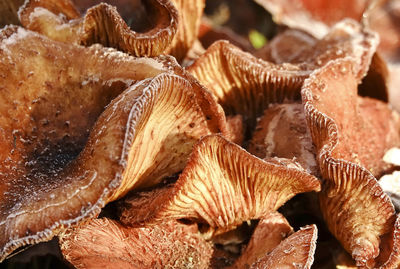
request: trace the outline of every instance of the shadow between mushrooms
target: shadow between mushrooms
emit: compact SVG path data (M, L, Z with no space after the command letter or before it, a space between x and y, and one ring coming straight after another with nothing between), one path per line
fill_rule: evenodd
M261 218L276 210L292 197L299 193L311 191L319 191L320 183L315 177L301 170L263 161L250 154L237 145L230 142L218 135L211 135L203 138L194 148L187 165L174 185L144 193L140 193L124 201L125 208L121 215L121 221L127 225L134 225L156 223L172 219L185 219L205 224L203 231L208 238L236 228L244 222L248 220Z
M112 268L209 268L209 265L213 251L212 244L205 241L198 232L196 224L188 225L181 224L175 221L170 221L154 226L135 228L122 226L119 222L105 218L101 219L94 219L77 227L78 228L68 230L60 236L60 247L65 258L77 268L99 268L103 267L108 268L112 262Z
M164 176L170 176L183 169L194 144L202 136L225 129L220 125L225 121L213 100L189 75L186 79L181 69L182 77L172 72L180 70L172 57L150 58L135 58L123 53L97 45L88 48L54 41L30 31L15 27L6 27L0 33L0 117L0 228L0 261L20 246L47 240L65 228L84 219L96 216L107 202L117 199L132 189L148 187L159 183Z
M390 109L388 105L376 100L357 96L358 72L354 70L355 62L351 58L332 61L322 68L315 71L305 83L302 92L307 121L310 128L313 140L317 148L319 162L321 173L324 179L323 190L319 195L321 208L329 229L356 261L358 266L367 267L384 265L390 254L398 251L398 240L392 240L390 234L398 234L398 224L394 228L395 212L388 196L383 191L372 174L379 174L382 168L382 158L386 150L399 143L399 128L400 124L399 115ZM396 259L393 263L398 264L400 260ZM386 250L388 246L393 248Z

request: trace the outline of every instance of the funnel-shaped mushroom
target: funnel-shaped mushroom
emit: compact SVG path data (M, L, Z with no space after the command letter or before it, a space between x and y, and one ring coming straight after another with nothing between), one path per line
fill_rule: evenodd
M164 176L170 176L183 169L194 144L201 136L220 131L217 114L211 114L217 107L208 96L190 77L186 79L171 72L178 67L172 58L166 57L156 59L138 58L96 45L89 48L53 41L45 37L23 29L14 27L3 29L0 33L0 118L0 235L0 260L4 259L14 249L28 243L34 243L48 239L65 227L97 214L107 202L119 198L131 189L150 186L159 183Z
M315 225L311 225L300 228L300 230L291 235L280 243L271 253L265 253L265 256L261 258L250 266L250 268L305 268L309 269L313 263L317 237L317 228Z
M318 159L322 176L326 179L320 198L321 209L330 230L357 262L360 266L369 266L374 264L374 259L379 255L380 239L383 235L390 233L393 229L395 215L394 209L388 197L382 190L371 172L378 174L383 170L382 157L387 149L400 142L399 137L400 120L398 115L390 109L388 105L376 100L357 96L357 72L352 72L355 63L348 59L340 59L329 63L313 73L303 86L302 93L308 125L318 152Z
M260 218L276 210L293 196L299 193L319 190L320 184L316 178L300 170L262 161L244 150L237 145L232 143L217 135L212 135L201 139L194 149L187 165L177 181L172 187L160 189L131 198L125 202L127 209L123 211L121 221L129 226L139 223L157 222L168 219L187 219L207 224L211 234L218 234L235 228L245 221Z
M146 0L142 6L141 1L109 1L118 5L117 8L106 3L101 3L92 7L85 1L59 0L27 0L19 12L20 19L23 26L30 30L36 31L58 41L88 45L99 43L105 46L113 47L136 56L156 56L162 53L170 45L178 27L178 12L169 0ZM140 14L139 10L143 11L147 14ZM121 12L122 16L117 12Z
M270 103L280 103L298 98L301 86L305 78L315 69L334 59L349 57L353 57L358 64L355 68L360 79L366 74L378 41L378 36L367 29L363 29L357 22L350 20L344 20L336 25L323 39L303 49L303 53L292 58L292 64L286 63L278 64L264 61L244 52L225 41L216 42L192 65L188 69L194 76L214 94L228 115L235 114L240 114L244 116L244 120L251 125L255 125L256 118L261 115Z
M213 251L211 243L207 243L198 232L196 225L187 225L181 224L175 221L167 222L156 226L136 228L131 228L123 226L119 222L104 218L105 219L94 219L87 222L74 229L69 230L60 236L60 244L63 255L69 262L77 268L109 268L111 264L113 268L209 268L209 265Z
M273 212L261 219L253 233L253 234L247 246L233 266L235 268L246 268L253 264L260 258L271 252L273 250L289 235L293 233L293 229L283 215L277 212Z

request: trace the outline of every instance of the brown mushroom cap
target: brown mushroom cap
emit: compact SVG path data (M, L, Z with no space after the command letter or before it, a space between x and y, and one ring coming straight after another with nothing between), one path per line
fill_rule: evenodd
M189 1L185 0L171 0L175 6L178 10L178 14L179 22L177 32L172 42L166 51L166 53L173 55L179 62L183 59L194 44L197 38L200 26L201 19L203 12L205 4L205 0L193 0Z
M246 268L253 264L260 258L274 250L287 236L293 233L293 229L283 215L277 212L272 212L266 216L261 219L257 225L249 242L239 258L235 262L232 268Z
M249 145L249 152L260 158L271 157L276 157L292 159L295 158L307 172L317 176L318 172L318 166L315 155L315 150L307 124L304 113L302 104L295 103L293 104L277 104L272 106L264 111L264 116L259 119L257 126Z
M362 0L355 0L351 1L341 0L334 1L316 0L254 0L259 4L269 11L273 16L275 21L296 29L300 29L318 38L323 37L335 23L345 18L350 18L362 22L380 34L379 52L383 53L387 59L391 59L397 61L400 59L400 52L398 46L400 38L400 6L396 0L378 0L374 1Z
M357 262L361 266L370 266L375 263L374 259L380 254L379 248L382 236L393 231L394 217L394 209L388 197L382 190L374 177L368 169L373 169L375 174L381 169L380 162L386 150L399 142L399 117L385 104L379 101L357 96L357 72L353 71L354 62L350 59L341 59L331 62L322 68L315 71L305 83L302 90L303 102L305 107L306 117L313 139L318 151L318 159L322 175L326 179L320 197L320 204L325 219L330 230Z
M125 209L122 214L121 221L127 225L134 225L140 223L154 223L168 219L186 219L207 224L209 235L216 235L234 229L245 221L260 218L276 210L288 200L298 193L310 191L318 191L320 187L319 181L314 177L300 170L265 162L248 153L237 145L230 142L218 135L210 135L201 139L194 149L187 165L177 181L173 186L140 194L125 201Z
M113 47L136 56L156 56L162 53L170 45L178 27L178 16L177 11L173 5L169 0L146 0L142 9L149 13L142 20L135 18L134 19L138 20L134 25L128 26L117 10L117 8L105 3L101 3L89 8L83 16L77 11L83 8L78 5L83 5L84 9L88 7L86 1L58 0L28 0L21 8L19 14L22 25L30 30L36 31L58 41L80 44L90 45L95 43L99 43L105 46ZM138 10L141 5L137 0L132 3L120 2L111 1L115 4L118 4L120 9L124 15L128 13L126 20L130 20L134 10Z
M365 76L378 42L378 36L353 20L345 20L336 24L324 38L314 43L310 41L309 46L304 45L302 54L284 56L291 59L291 63L277 63L267 62L257 58L224 41L219 41L210 46L204 54L191 65L187 69L204 85L213 93L228 115L241 114L250 127L255 127L256 120L271 103L281 103L285 101L296 100L299 96L299 91L304 80L315 69L319 68L333 59L352 57L357 61L357 74L360 80Z
M171 72L178 68L173 59L166 57L156 59L138 58L96 45L89 48L53 41L41 35L15 27L6 27L0 33L0 97L2 105L0 111L0 195L1 199L0 212L0 259L2 260L15 249L26 244L47 240L64 228L98 214L101 208L108 202L116 199L133 188L151 186L161 181L163 176L169 176L183 169L193 145L200 137L213 132L220 132L218 114L211 114L217 106L190 77L184 78Z
M278 65L260 60L225 41L219 41L211 45L203 55L192 65L188 67L188 71L192 73L202 84L214 94L228 115L240 114L244 117L244 121L254 125L257 116L261 115L265 108L271 103L281 103L286 99L291 100L299 98L299 91L302 83L309 73L308 71L302 71L299 67L289 64Z
M300 230L291 235L280 243L273 251L267 254L256 262L252 264L250 268L305 268L309 269L313 263L317 237L317 229L316 225L311 225L300 228Z
M196 225L187 225L181 224L175 221L166 222L156 226L133 228L125 227L118 222L105 218L101 219L94 219L87 222L74 229L69 230L60 236L60 244L63 255L75 268L93 268L110 267L112 262L112 268L208 268L211 258L213 252L212 245L204 240L198 232Z

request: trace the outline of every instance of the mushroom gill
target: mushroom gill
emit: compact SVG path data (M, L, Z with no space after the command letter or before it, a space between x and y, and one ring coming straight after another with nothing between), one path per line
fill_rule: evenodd
M22 25L28 29L45 35L54 40L77 44L89 45L99 43L105 46L113 47L135 56L157 56L164 52L171 43L178 28L178 14L176 9L169 0L147 0L142 3L138 1L109 1L118 7L105 3L94 4L101 1L44 0L27 0L24 5L20 8L19 15Z
M213 93L228 115L241 114L250 126L254 127L256 120L271 103L282 103L299 98L301 85L312 71L319 68L331 60L348 57L352 57L358 62L357 71L360 78L364 77L367 72L372 56L375 51L378 41L377 35L367 29L362 28L358 23L352 20L343 20L335 25L324 38L315 42L310 42L303 47L302 53L284 57L290 57L292 63L276 63L264 61L244 52L225 41L219 41L210 46L203 55L187 68L195 77Z
M84 219L96 216L105 204L120 197L133 188L147 187L159 183L164 176L170 176L183 169L194 144L201 136L222 130L220 112L213 113L218 107L190 76L186 77L172 73L179 68L172 57L138 58L97 45L88 48L54 41L36 33L15 27L5 27L0 33L0 143L0 235L0 261L20 246L50 239L61 230Z
M194 148L187 165L174 185L144 193L140 193L124 201L124 209L121 215L121 221L127 225L136 225L140 223L155 223L171 219L185 219L205 224L206 236L213 236L234 229L248 220L261 218L276 210L292 197L299 193L311 191L319 191L320 183L315 177L300 170L262 161L244 150L237 145L230 142L218 135L211 135L203 138Z
M122 226L119 222L105 218L100 219L94 219L82 224L76 228L68 230L64 233L60 235L60 247L65 258L76 268L109 268L111 263L113 268L209 268L209 265L213 251L212 244L205 241L198 232L196 225L186 225L173 221L167 222L154 226L135 228Z
M324 179L323 190L319 195L322 212L329 229L353 257L359 266L373 266L382 246L388 243L381 238L393 231L395 218L394 208L387 195L383 191L372 174L379 175L384 169L382 158L386 150L399 143L399 132L400 122L399 115L390 109L388 105L377 100L357 96L358 71L354 71L355 62L351 59L339 59L330 62L320 69L315 71L303 85L302 94L306 117L317 152L321 173Z
M278 65L260 60L225 41L219 41L211 45L203 55L193 64L187 68L195 77L215 95L227 114L230 115L240 114L244 117L244 121L254 125L256 119L270 103L282 102L286 99L292 100L300 97L299 96L301 84L308 73L293 65L289 64Z

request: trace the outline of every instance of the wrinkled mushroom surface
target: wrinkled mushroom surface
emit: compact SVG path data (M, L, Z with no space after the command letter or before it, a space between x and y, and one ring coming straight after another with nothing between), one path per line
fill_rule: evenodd
M169 219L187 219L206 224L210 235L216 235L235 228L245 221L260 218L276 210L288 200L298 193L312 191L319 191L320 183L316 178L296 168L290 168L272 163L265 162L248 153L237 145L230 142L218 135L211 135L201 139L194 149L186 166L175 185L140 194L130 198L124 202L126 208L122 214L121 221L127 225L134 225L140 223L155 223Z
M181 224L175 221L166 222L156 226L133 228L125 227L116 221L105 218L100 219L94 219L87 222L74 229L69 230L60 236L60 246L63 254L66 259L77 268L99 268L103 267L107 268L112 264L112 268L209 268L209 265L213 251L211 244L206 242L198 233L196 225L187 225Z
M109 1L118 7L105 3L100 3L83 1L61 0L29 0L21 7L19 14L22 25L28 29L45 35L55 40L69 43L89 45L99 43L105 46L113 47L136 56L156 56L160 54L170 45L178 27L178 13L173 4L167 0L148 0L143 2L137 1L128 2L124 1L119 2L115 1Z
M272 157L276 157L292 159L295 158L307 172L317 176L318 172L318 166L316 161L315 150L307 125L302 104L297 103L293 104L279 104L271 106L264 111L264 116L259 120L251 141L249 145L249 152L260 158Z
M322 176L326 179L320 197L320 205L326 222L330 230L352 256L359 266L373 266L380 252L381 237L392 232L395 218L393 205L388 197L382 190L371 172L376 173L382 168L380 162L386 150L398 142L399 136L398 128L399 118L386 104L376 100L357 96L357 72L353 71L354 62L349 59L333 61L313 73L303 86L302 93L306 116L311 133L318 152L318 159ZM382 242L383 246L388 243Z
M54 41L21 28L7 27L0 32L0 56L1 113L0 122L0 190L1 204L0 208L1 260L19 246L49 239L65 227L97 214L107 202L117 199L133 188L142 188L158 184L164 176L170 176L183 169L194 144L200 137L213 132L220 132L218 114L211 114L217 106L203 89L193 82L189 75L187 79L172 72L177 66L172 58L135 58L111 49L105 49L98 45L88 48Z
M314 254L316 246L317 234L317 227L313 225L303 227L298 231L291 235L280 243L273 251L267 254L256 262L251 265L250 268L310 268L313 263L314 259Z
M235 262L233 268L244 268L248 267L264 256L272 251L288 236L293 233L293 229L283 215L277 212L273 212L262 218L255 229L249 242L239 258Z
M365 76L378 42L377 35L354 21L348 19L337 23L323 39L315 42L308 42L302 45L302 53L297 53L297 50L282 52L292 54L278 57L282 59L291 58L290 63L280 62L276 63L264 61L245 52L225 41L219 41L210 46L203 55L187 68L195 77L213 93L228 115L240 114L244 117L244 121L252 127L255 125L256 120L271 103L280 103L298 99L301 86L312 71L319 68L331 60L348 57L353 57L357 63L355 67L359 79Z

